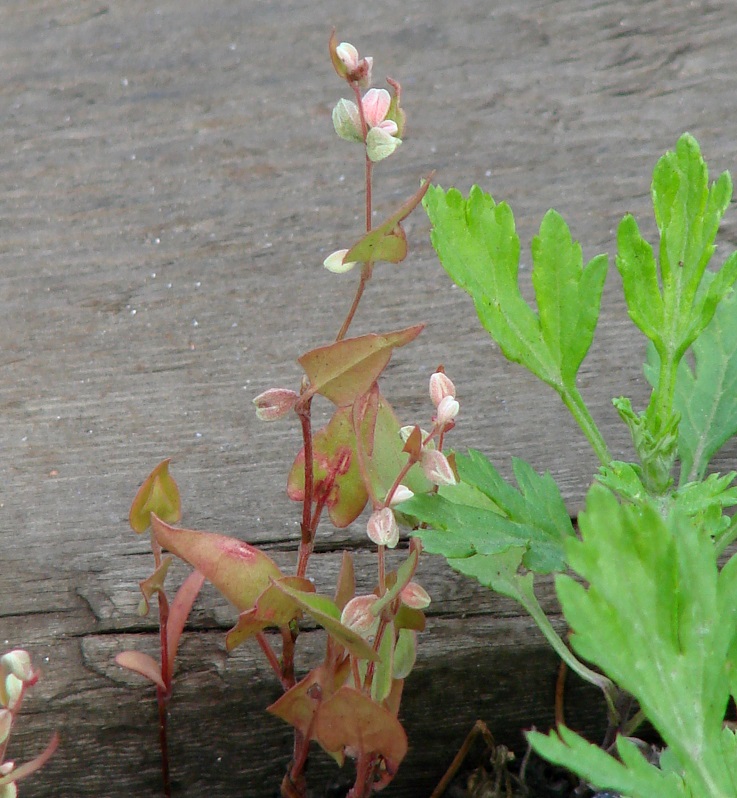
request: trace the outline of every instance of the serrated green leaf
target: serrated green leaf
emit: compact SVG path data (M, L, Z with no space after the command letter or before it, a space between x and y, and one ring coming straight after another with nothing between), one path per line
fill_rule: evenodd
M695 368L690 367L686 359L681 361L677 373L673 408L682 415L678 433L678 451L681 462L681 484L702 479L711 460L724 444L737 433L737 294L732 294L722 300L711 321L692 345ZM658 381L659 357L653 346L648 348L645 375L654 387Z
M559 491L549 474L539 476L524 460L513 460L513 468L520 490L503 480L492 464L478 451L470 450L468 456L456 455L456 465L463 484L469 485L489 499L498 510L490 509L452 499L454 489L448 489L441 495L417 495L397 507L400 511L414 516L431 527L416 532L430 552L442 554L450 559L468 558L477 555L498 555L513 547L525 547L523 566L539 573L547 573L565 568L564 540L575 533Z
M498 203L474 185L466 199L454 188L446 192L440 187L431 187L423 202L433 226L431 239L443 266L453 281L471 295L480 321L508 359L524 366L558 393L592 445L602 464L611 460L606 445L576 386L576 373L593 340L607 267L607 256L597 256L583 269L580 245L572 240L567 225L556 211L547 212L532 246L534 290L539 316L523 298L518 281L520 246L511 209L504 203Z
M707 292L699 291L706 267L715 249L714 241L720 221L729 203L732 191L731 177L726 171L709 187L707 167L696 140L687 133L679 139L674 151L667 152L659 161L654 171L651 192L656 221L660 234L659 261L661 284L659 288L656 265L651 247L641 236L634 218L626 215L618 229L618 251L616 262L621 275L629 313L634 322L655 345L661 357L677 362L710 320L718 303L737 278L737 258L730 257Z
M538 307L542 336L564 384L575 384L575 376L593 340L608 263L607 255L596 256L584 269L580 244L572 239L569 229L562 217L553 209L544 216L539 233L532 241L533 270L532 279Z
M431 238L443 266L454 281L471 295L481 322L497 342L508 359L523 365L560 393L565 386L575 385L575 375L593 339L607 266L606 256L598 256L583 269L580 245L572 240L567 225L556 211L548 211L532 244L533 278L539 317L522 297L518 282L520 246L511 209L504 203L497 204L477 186L472 187L467 200L455 188L446 192L440 187L432 186L423 203L433 225Z
M674 511L665 518L656 506L621 506L611 492L595 484L589 493L585 512L578 517L582 540L570 539L566 546L571 568L588 583L588 588L567 576L557 576L556 587L566 619L573 630L572 645L581 656L597 665L621 687L635 696L646 715L673 752L683 770L685 782L693 795L726 797L735 793L722 747L721 728L730 693L728 661L737 629L737 563L733 560L719 572L713 543L683 513Z
M692 798L679 776L674 773L666 773L646 761L635 747L622 738L618 738L618 750L629 757L634 753L640 760L628 758L628 764L619 761L599 747L592 744L566 727L560 727L547 735L534 731L527 734L528 740L535 751L546 759L570 770L601 790L612 790L632 798Z

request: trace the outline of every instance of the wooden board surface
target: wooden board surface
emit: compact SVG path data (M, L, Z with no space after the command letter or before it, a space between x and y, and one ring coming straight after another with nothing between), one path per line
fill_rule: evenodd
M259 424L249 400L268 386L298 386L297 355L332 338L355 287L355 275L336 277L320 268L326 254L355 240L360 231L361 164L355 149L333 136L330 109L344 92L325 55L330 27L374 56L377 84L386 73L402 82L410 128L401 152L376 170L377 219L415 190L420 177L432 169L443 186L479 184L514 208L524 248L522 278L529 297L529 240L549 206L562 212L589 257L615 250L615 226L629 210L653 233L648 192L652 166L685 129L696 135L714 172L735 168L737 17L732 0L684 3L667 0L577 0L345 2L146 0L8 0L0 5L0 408L0 646L28 646L45 671L13 739L12 756L28 759L57 727L64 743L48 767L22 787L24 797L156 795L158 769L151 690L118 670L111 659L120 648L153 644L152 626L136 617L136 583L149 572L146 544L127 529L127 509L140 481L161 458L170 456L184 496L186 522L264 544L281 564L293 564L297 514L282 488L299 439L293 423ZM478 325L467 297L450 286L429 245L427 220L420 211L406 224L412 255L400 267L379 266L353 329L357 333L428 322L422 337L393 358L384 389L406 423L427 419L426 378L442 362L459 388L463 412L452 443L484 449L507 475L511 456L522 456L560 481L572 515L578 511L596 460L552 393L505 361ZM438 561L426 558L420 574L433 599L431 624L402 707L412 747L404 770L387 795L427 795L475 718L483 717L502 741L519 746L521 728L550 723L556 661L515 606L455 577ZM178 796L272 796L289 753L289 733L262 711L277 693L255 647L225 656L223 634L234 614L213 591L206 589L185 639L172 714L173 767ZM609 401L626 394L641 408L647 392L638 365L644 341L629 324L612 263L599 332L581 374L580 387L617 457L629 457L629 440ZM313 569L319 588L328 590L346 545L371 569L366 532L360 525L323 535ZM579 726L592 729L602 719L599 697L572 684ZM717 260L737 244L734 213L723 224ZM317 758L318 786L341 777L333 766ZM543 583L540 598L555 613L552 586ZM319 650L318 633L305 634L307 652ZM717 464L729 467L733 448Z

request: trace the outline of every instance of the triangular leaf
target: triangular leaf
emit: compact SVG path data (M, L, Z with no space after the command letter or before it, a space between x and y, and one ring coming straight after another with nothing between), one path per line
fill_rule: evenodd
M310 351L301 356L298 361L305 371L310 381L309 393L323 395L340 407L349 406L360 396L368 392L388 363L394 348L403 346L412 341L424 328L423 323L408 328L383 334L372 333L355 338L341 340Z
M421 201L429 187L432 174L423 180L420 189L413 195L383 223L368 233L345 254L344 262L366 262L387 261L397 263L406 258L407 248L405 234L400 224L414 209Z
M151 524L151 514L153 513L163 520L170 523L177 523L181 517L181 499L176 482L168 471L170 460L166 459L160 463L149 475L139 489L131 505L129 516L130 525L135 532L141 533L147 530Z

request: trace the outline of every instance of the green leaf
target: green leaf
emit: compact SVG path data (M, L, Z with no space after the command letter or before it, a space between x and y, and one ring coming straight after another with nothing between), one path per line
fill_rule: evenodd
M356 633L347 627L340 623L340 611L337 606L330 598L299 590L291 587L283 581L273 583L279 590L292 599L305 612L327 631L329 635L356 657L372 661L376 661L380 658L370 645Z
M575 385L575 375L592 342L607 268L607 258L603 255L593 259L584 270L580 245L573 241L562 217L552 210L547 213L532 244L533 278L539 317L523 299L518 282L520 246L511 209L504 203L496 204L491 196L474 185L467 200L457 190L432 187L423 202L433 225L432 242L448 275L473 298L481 322L497 342L508 359L523 365L560 393L565 386Z
M518 281L520 247L512 212L506 203L497 203L475 185L466 200L455 188L446 192L440 187L432 187L425 196L424 205L433 226L431 238L443 266L453 281L471 295L480 320L509 360L523 365L557 392L581 427L602 462L610 460L606 446L576 387L576 373L593 340L607 268L607 258L603 255L595 257L584 269L580 245L572 239L565 221L554 211L548 211L532 244L533 271L532 278L539 315L524 301Z
M151 526L151 513L170 523L177 523L181 517L181 499L177 485L175 481L169 472L170 459L165 459L155 467L140 487L131 505L129 516L129 522L132 529L139 534L145 531Z
M417 495L398 506L399 511L412 515L433 528L415 532L428 550L454 560L480 555L496 555L521 546L524 550L522 565L541 574L565 568L564 540L575 532L557 486L549 474L539 475L524 461L516 459L512 463L519 490L504 480L490 462L478 451L470 450L468 456L456 455L456 463L462 484L469 485L488 499L497 510L464 503L466 492L460 490L457 502L450 487L441 494Z
M348 251L344 257L344 262L367 262L386 261L394 263L398 263L406 257L407 251L406 237L400 223L409 216L422 199L430 186L431 174L422 181L421 187L392 214L388 219L368 233Z
M677 758L690 794L702 796L734 796L734 786L724 754L721 729L730 693L729 674L734 666L728 662L737 630L737 561L734 557L719 573L713 541L679 510L664 517L655 503L645 507L619 505L615 496L601 486L594 484L589 493L585 512L578 517L582 540L568 539L567 550L571 568L588 583L588 588L564 574L556 577L556 588L567 621L573 631L572 644L576 652L599 667L622 688L635 696L647 717Z
M673 407L681 416L678 434L678 452L681 463L681 483L702 480L711 460L724 444L737 433L737 294L732 293L720 303L710 323L693 343L694 369L684 358L678 366ZM653 387L658 383L659 358L653 345L648 348L645 375Z
M692 798L682 781L675 773L666 773L646 761L635 745L622 738L617 739L618 752L624 761L619 761L599 747L590 743L566 727L560 727L546 735L539 732L528 732L527 737L533 749L547 760L570 770L601 790L611 790L633 798Z

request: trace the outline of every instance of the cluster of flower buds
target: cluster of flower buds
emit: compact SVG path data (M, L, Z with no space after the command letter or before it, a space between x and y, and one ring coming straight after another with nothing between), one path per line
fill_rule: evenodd
M345 140L365 143L367 157L373 162L381 161L393 153L402 142L405 116L400 106L401 87L394 81L388 80L389 85L394 89L394 97L386 89L370 89L360 98L360 92L356 95L361 107L351 100L341 99L334 108L332 116L336 133ZM369 57L361 58L354 46L346 42L338 44L333 36L330 42L331 58L337 73L355 87L365 88L370 85L373 60Z
M20 706L25 689L38 681L38 672L33 669L29 653L21 649L16 649L7 653L0 658L0 752L4 751L13 726L14 717ZM15 763L11 761L2 762L2 756L0 756L0 779L12 779L15 775ZM0 798L16 798L17 794L16 782L12 780L0 785ZM21 769L16 772L20 775Z
M373 607L379 597L374 594L353 597L346 605L341 614L341 623L366 639L371 638L376 634L380 618L374 612ZM422 610L428 607L431 602L430 596L420 584L411 580L399 593L401 603L412 609Z

